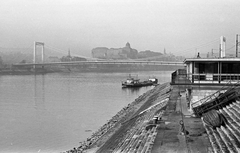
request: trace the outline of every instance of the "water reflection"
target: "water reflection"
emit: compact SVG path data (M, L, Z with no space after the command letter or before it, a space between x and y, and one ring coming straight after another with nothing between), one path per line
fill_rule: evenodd
M122 88L123 93L127 93L127 95L138 95L142 92L140 91L144 91L149 90L153 88L153 86L147 86L145 87L128 88Z
M139 92L141 87L137 87L135 88L122 88L122 91L129 94L129 93L134 94L138 93Z
M77 146L79 141L83 141L92 134L88 130L97 131L99 127L105 124L107 120L113 116L122 108L126 106L148 90L154 87L128 88L122 89L119 82L125 78L126 73L114 73L110 75L107 73L72 73L70 74L55 74L19 76L0 76L0 90L1 94L0 111L0 123L2 127L0 133L0 152L38 152L41 148L41 152L60 152ZM165 72L158 72L159 80L164 81L169 74L165 74ZM142 71L141 76L148 76L150 72L144 73Z
M40 110L44 110L45 108L45 76L43 75L35 75L34 78L34 95L35 109Z

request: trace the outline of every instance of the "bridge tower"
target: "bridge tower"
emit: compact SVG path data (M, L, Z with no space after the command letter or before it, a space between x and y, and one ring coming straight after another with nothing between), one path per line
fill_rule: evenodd
M45 54L44 53L44 43L42 42L35 42L34 40L34 45L33 58L33 64L37 64L36 63L36 47L38 46L42 46L42 63L44 63ZM35 65L34 66L35 69Z

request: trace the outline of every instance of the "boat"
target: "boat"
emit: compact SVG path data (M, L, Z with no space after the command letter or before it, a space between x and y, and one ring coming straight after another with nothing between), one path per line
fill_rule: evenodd
M140 79L132 77L130 74L126 81L122 82L122 87L125 88L131 88L138 87L149 86L156 85L158 83L158 79L154 77L150 78L149 79L144 81L140 81Z

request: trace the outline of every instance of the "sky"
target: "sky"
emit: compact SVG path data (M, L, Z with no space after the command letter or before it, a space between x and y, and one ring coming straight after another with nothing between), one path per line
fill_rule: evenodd
M33 48L34 41L40 42L44 42L45 46L60 52L67 52L69 48L74 54L91 57L91 50L96 47L121 48L128 42L130 43L132 48L142 51L149 50L163 53L165 48L166 52L176 55L190 57L195 56L197 52L204 53L211 52L212 48L216 53L219 46L221 36L225 36L227 52L234 52L235 48L236 34L240 34L240 0L140 0L0 0L0 47L5 48Z

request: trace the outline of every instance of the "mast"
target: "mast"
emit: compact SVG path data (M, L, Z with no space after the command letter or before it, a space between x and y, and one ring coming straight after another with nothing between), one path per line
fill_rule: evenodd
M238 33L236 36L236 57L238 57Z

